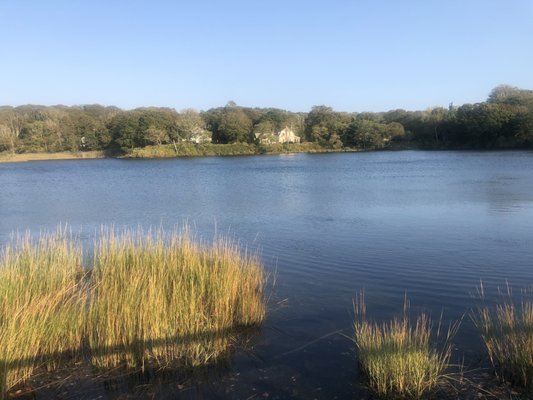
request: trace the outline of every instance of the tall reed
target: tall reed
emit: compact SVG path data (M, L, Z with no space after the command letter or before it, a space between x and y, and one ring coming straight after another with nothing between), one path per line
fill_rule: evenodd
M442 350L438 350L431 342L432 323L429 317L423 313L418 316L413 327L408 316L409 305L406 299L403 315L395 318L387 323L378 324L367 319L364 296L362 293L354 304L356 318L354 324L356 345L359 363L369 382L369 387L379 396L385 398L420 398L432 392L443 382L450 362L451 348L450 340L455 333L457 326L450 327Z
M82 254L80 246L69 239L67 231L59 229L55 234L42 235L38 240L32 240L29 234L18 237L3 249L0 259L0 394L29 377L35 368L44 364L50 367L56 366L65 356L74 356L78 353L83 336L87 295L80 280L83 274L81 263Z
M204 364L215 358L227 349L232 332L236 327L254 325L262 322L265 312L263 293L264 277L257 256L242 254L237 246L227 241L218 241L210 246L203 246L192 241L187 232L173 232L167 235L163 232L124 231L118 234L111 229L104 229L99 242L95 245L93 279L94 289L91 296L88 324L89 341L93 355L93 363L102 367L113 367L124 363L131 367L144 367L147 362L162 366L174 364L194 366Z
M529 389L533 388L533 301L531 297L532 292L522 292L521 301L514 301L511 288L508 284L505 292L500 292L501 302L493 306L486 305L484 287L481 283L476 296L480 302L472 314L473 321L480 331L491 362L501 379L505 379Z
M161 230L153 232L125 231L118 233L113 228L104 228L95 246L90 268L82 266L82 248L64 229L33 240L29 234L20 237L4 248L0 260L0 395L29 378L38 366L56 367L64 360L79 356L89 350L93 364L102 367L128 366L142 368L147 363L159 367L204 365L227 351L239 328L261 324L265 314L264 286L265 277L257 255L243 253L234 242L219 240L207 247L192 241L187 231L166 233Z

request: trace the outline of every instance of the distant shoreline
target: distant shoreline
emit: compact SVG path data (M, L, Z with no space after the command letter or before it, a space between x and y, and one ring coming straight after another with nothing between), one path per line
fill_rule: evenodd
M37 153L0 153L0 163L10 163L36 161L55 160L99 159L106 158L133 159L153 159L195 157L224 156L236 156L270 154L310 153L351 152L359 150L346 148L332 149L319 146L315 144L289 145L258 146L248 144L236 143L234 144L219 144L215 145L211 144L196 145L190 144L180 144L175 147L171 145L148 146L141 148L136 148L129 150L124 154L102 151L70 152L65 152L47 153L43 152Z
M271 146L268 147L237 143L222 145L193 145L189 144L181 145L176 149L171 145L149 146L131 149L124 154L120 154L116 152L104 151L68 152L43 153L0 153L0 163L12 163L36 161L63 160L98 159L110 158L117 159L163 159L193 157L212 157L237 156L292 154L303 153L307 154L322 153L340 153L413 150L434 151L473 151L497 151L520 150L531 150L526 148L481 149L477 148L425 147L414 145L398 145L377 149L364 149L344 147L335 149L324 147L309 143L305 143L301 145Z
M88 151L86 152L68 152L46 153L28 153L14 154L8 153L0 154L0 163L12 163L33 161L56 160L86 159L98 159L107 157L104 151Z

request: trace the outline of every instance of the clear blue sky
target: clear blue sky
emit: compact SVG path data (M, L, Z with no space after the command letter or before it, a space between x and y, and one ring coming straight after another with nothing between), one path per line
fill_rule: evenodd
M343 111L383 111L396 108L415 109L483 101L494 86L505 83L533 90L533 0L465 0L435 1L431 0L303 1L214 1L26 0L0 0L0 104L80 104L97 103L129 109L140 106L166 106L178 109L192 107L200 110L225 105L230 99L243 106L277 107L294 111L307 111L314 105L324 104Z

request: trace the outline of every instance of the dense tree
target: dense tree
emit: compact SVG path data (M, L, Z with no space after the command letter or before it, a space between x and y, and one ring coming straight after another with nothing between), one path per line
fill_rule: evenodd
M144 145L145 141L141 134L139 126L139 118L136 112L125 112L116 115L108 124L108 128L113 140L113 142L121 148L125 150L129 148L140 147Z
M255 142L255 133L273 134L288 126L301 138L329 148L338 148L342 146L366 148L378 148L386 146L395 141L410 141L412 145L435 148L508 148L533 147L533 91L501 84L493 89L485 102L445 108L439 107L419 111L393 110L386 112L342 113L325 106L314 106L309 113L295 113L274 108L252 108L240 107L231 101L226 106L200 112L188 109L178 113L174 109L153 107L124 111L117 108L98 105L66 106L51 106L27 105L18 107L0 106L0 152L40 152L102 150L109 149L127 151L132 148L183 141L193 141L199 135L208 139L212 131L213 143Z
M3 151L8 151L14 153L15 151L16 144L15 139L11 134L11 133L7 125L1 124L0 125L0 152Z
M336 112L332 108L325 106L314 106L305 119L305 136L308 141L317 142L322 145L327 145L336 148L342 146L341 138L344 134L344 131L353 118L349 114Z
M364 149L375 149L382 148L386 145L393 139L397 139L403 137L405 133L402 125L396 122L392 122L388 124L377 122L373 120L356 118L353 122L349 124L345 131L343 138L344 144L347 146L356 147Z
M0 151L6 150L14 153L19 144L19 138L26 121L24 115L18 111L10 107L0 109L0 126L1 124L0 133Z
M524 90L508 85L499 85L492 90L488 97L487 102L490 103L500 103L515 104L519 103L533 94L533 91L528 90Z
M490 103L481 103L473 105L464 105L458 108L455 128L458 134L456 141L464 143L472 147L492 148L503 147L514 147L518 145L520 141L519 137L524 128L520 119L520 111L517 107L506 104Z
M251 141L252 121L241 108L235 107L225 107L218 120L216 126L216 130L213 131L213 143L230 143Z
M177 117L176 124L176 129L177 137L172 136L172 140L183 140L190 141L194 137L198 135L205 135L209 136L210 134L206 129L206 124L204 120L200 114L196 110L190 109L186 109L181 111Z

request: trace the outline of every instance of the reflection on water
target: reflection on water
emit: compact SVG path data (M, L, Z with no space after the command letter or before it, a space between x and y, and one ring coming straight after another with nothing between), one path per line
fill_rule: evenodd
M521 287L533 285L533 152L393 152L151 160L87 160L32 162L20 164L0 164L0 243L6 242L12 230L54 229L58 223L68 223L89 245L100 225L113 223L117 226L162 225L167 229L188 221L199 235L209 240L217 232L229 232L251 248L260 247L266 268L276 272L276 284L267 321L249 349L237 352L226 372L206 380L188 380L178 392L184 398L312 398L323 399L356 397L362 393L352 344L344 335L351 336L352 297L364 287L369 311L378 319L387 318L399 311L406 292L410 297L413 314L423 309L435 315L444 314L444 323L460 318L473 304L470 294L482 278L489 289L505 282ZM456 340L459 355L464 353L467 364L481 358L484 350L469 319L465 318ZM134 390L121 382L117 393L100 389L99 395L117 398ZM170 383L164 383L157 389L161 395Z

